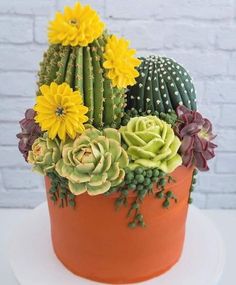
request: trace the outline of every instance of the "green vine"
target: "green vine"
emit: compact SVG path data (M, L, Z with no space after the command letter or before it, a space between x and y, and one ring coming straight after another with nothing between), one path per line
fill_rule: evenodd
M196 179L198 171L196 168L195 168L193 172L193 174L191 184L190 190L188 203L191 204L192 204L193 200L193 198L191 196L192 192L193 192L196 185L196 181L197 181Z
M74 208L76 205L75 199L75 195L70 192L68 188L68 180L65 178L61 177L57 174L55 172L51 172L47 174L51 181L51 186L48 193L50 197L50 200L56 204L59 200L60 202L59 207L63 207L62 208L69 205L70 207Z
M120 193L119 197L115 201L115 206L117 210L122 206L128 206L127 198L130 191L134 192L136 195L133 202L129 205L129 209L127 213L127 218L131 219L128 225L131 228L135 228L138 226L145 227L146 225L144 218L141 212L141 205L147 195L152 195L157 198L164 200L162 204L163 208L168 208L170 205L170 200L177 202L176 196L170 191L165 192L165 185L173 181L174 183L174 179L169 175L156 168L152 169L148 169L143 167L139 167L134 170L126 170L126 173L124 181L119 187L118 189L114 188L105 194L108 195L116 191ZM160 190L154 194L153 188L155 183Z

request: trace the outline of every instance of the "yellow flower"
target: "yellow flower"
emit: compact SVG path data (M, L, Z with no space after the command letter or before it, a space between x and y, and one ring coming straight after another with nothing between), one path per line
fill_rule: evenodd
M82 98L78 91L73 91L67 83L65 83L58 85L54 82L49 85L43 85L39 88L42 94L43 95L37 96L36 103L34 110L38 113L35 117L35 121L41 126L42 131L48 131L48 138L53 139L58 135L61 140L65 142L66 134L73 139L75 138L77 133L82 133L85 129L84 124L89 118L85 115L89 109L82 104Z
M105 56L104 68L108 69L107 76L112 82L113 87L125 88L129 85L131 86L136 83L135 78L139 76L139 72L135 69L141 62L140 60L134 57L136 50L132 49L129 49L129 43L126 39L122 38L118 38L113 35L108 39L105 49L104 58Z
M100 20L99 16L96 11L92 9L89 5L82 6L79 2L75 4L74 8L66 7L64 9L64 13L57 12L54 20L49 23L48 34L49 42L53 44L61 44L65 46L69 45L74 46L86 46L102 35L104 28L104 23Z

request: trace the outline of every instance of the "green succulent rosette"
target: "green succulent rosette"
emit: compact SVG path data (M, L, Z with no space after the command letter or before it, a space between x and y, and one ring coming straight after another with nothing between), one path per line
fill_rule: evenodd
M45 175L49 172L54 170L56 165L56 164L61 157L60 142L56 139L52 140L48 138L46 134L43 135L45 136L37 138L34 142L32 146L32 150L30 152L29 150L28 158L28 162L33 165L33 171L35 171L43 175Z
M64 145L62 153L62 159L59 160L56 166L56 170L60 176L67 178L69 182L68 184L71 192L76 195L86 192L90 195L98 195L107 192L110 188L118 185L123 181L125 174L124 168L128 166L129 159L127 153L121 146L121 135L117 130L109 128L100 131L94 128L88 128L85 132L72 142Z
M181 156L177 153L181 143L178 137L176 137L173 130L169 124L155 116L148 116L144 117L135 117L130 120L127 125L120 128L120 131L124 140L128 146L127 152L131 159L132 160L129 165L129 168L134 169L139 166L142 166L152 168L158 168L166 173L170 173L177 167L182 164Z

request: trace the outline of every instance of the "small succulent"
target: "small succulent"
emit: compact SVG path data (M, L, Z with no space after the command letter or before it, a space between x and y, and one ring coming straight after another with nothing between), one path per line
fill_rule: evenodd
M207 119L203 118L201 114L195 111L190 110L184 106L179 106L176 111L178 116L178 121L175 127L175 131L178 136L182 141L180 149L181 155L182 153L183 164L188 167L195 165L199 170L204 171L210 170L207 164L207 161L215 156L214 149L218 146L211 142L216 137L212 133L212 126L211 122Z
M150 168L160 168L163 172L168 173L172 172L175 168L182 164L181 156L177 153L181 143L180 142L179 138L175 135L173 130L169 124L155 116L147 116L145 117L135 117L130 120L127 125L120 128L120 131L124 140L128 146L127 152L130 156L132 161L129 165L130 169L134 169L139 166L142 166Z
M52 140L48 138L46 132L43 137L40 137L35 140L32 146L32 150L30 152L29 150L28 158L28 162L33 165L33 170L43 175L47 175L47 174L55 169L55 166L57 162L61 157L60 144L57 138L53 140Z
M60 176L67 178L69 181L68 185L70 190L75 196L86 192L90 195L98 195L107 192L112 187L119 185L124 179L125 173L124 169L128 166L128 156L125 150L121 146L121 139L120 134L117 130L109 128L104 129L102 132L94 128L88 128L85 132L76 139L63 146L62 159L59 160L56 166L56 170Z
M27 109L25 113L25 118L20 121L19 123L21 128L21 132L16 135L19 140L18 146L20 151L27 162L28 153L31 149L34 142L42 133L40 128L38 124L35 122L34 118L36 114L36 112L32 109Z

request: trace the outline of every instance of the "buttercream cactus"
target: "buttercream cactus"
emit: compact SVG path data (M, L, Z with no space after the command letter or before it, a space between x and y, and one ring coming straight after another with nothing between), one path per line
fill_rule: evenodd
M133 56L135 51L129 48L125 45L119 46L114 50L109 44L111 37L107 32L103 31L104 26L96 12L89 7L76 4L74 8L67 7L63 13L58 13L55 20L50 23L49 30L49 40L51 44L48 49L44 54L43 62L40 65L38 85L39 89L44 84L48 85L52 82L59 84L66 82L75 91L79 91L82 96L84 104L89 108L88 114L89 123L97 128L112 127L119 127L124 112L125 104L125 88L135 82L134 78L138 76L138 71L134 68L140 61ZM112 62L115 57L115 65L112 66L112 71L116 70L115 75L107 76L112 73L107 61ZM103 64L110 69L105 68ZM112 53L107 52L112 50Z
M40 174L45 175L50 172L54 170L56 164L61 157L60 144L58 140L56 139L52 140L47 137L47 133L43 135L45 136L37 138L34 142L32 146L32 150L30 152L29 150L28 158L28 162L33 165L33 170L40 173Z
M128 166L133 169L139 166L142 166L150 168L158 168L167 173L171 173L174 169L182 164L181 156L177 153L181 144L179 138L175 135L173 130L170 125L155 116L148 116L144 117L135 117L130 120L127 126L121 127L120 131L124 140L128 146L127 154L131 157L132 161Z
M69 181L69 189L73 194L78 195L86 192L90 195L98 195L107 192L110 188L118 185L123 181L125 174L125 169L128 165L128 156L125 150L121 146L121 138L119 133L117 130L109 128L103 130L102 132L94 128L88 128L85 132L74 141L67 144L63 147L62 155L62 159L59 160L56 166L56 169L60 176L67 178Z
M136 109L139 113L146 112L150 114L155 111L169 113L176 110L177 106L183 105L193 110L196 110L196 98L195 89L191 78L187 71L182 66L172 59L158 56L150 56L146 58L140 58L143 62L139 65L138 70L140 75L137 79L137 83L131 88L129 90L127 94L127 110Z

